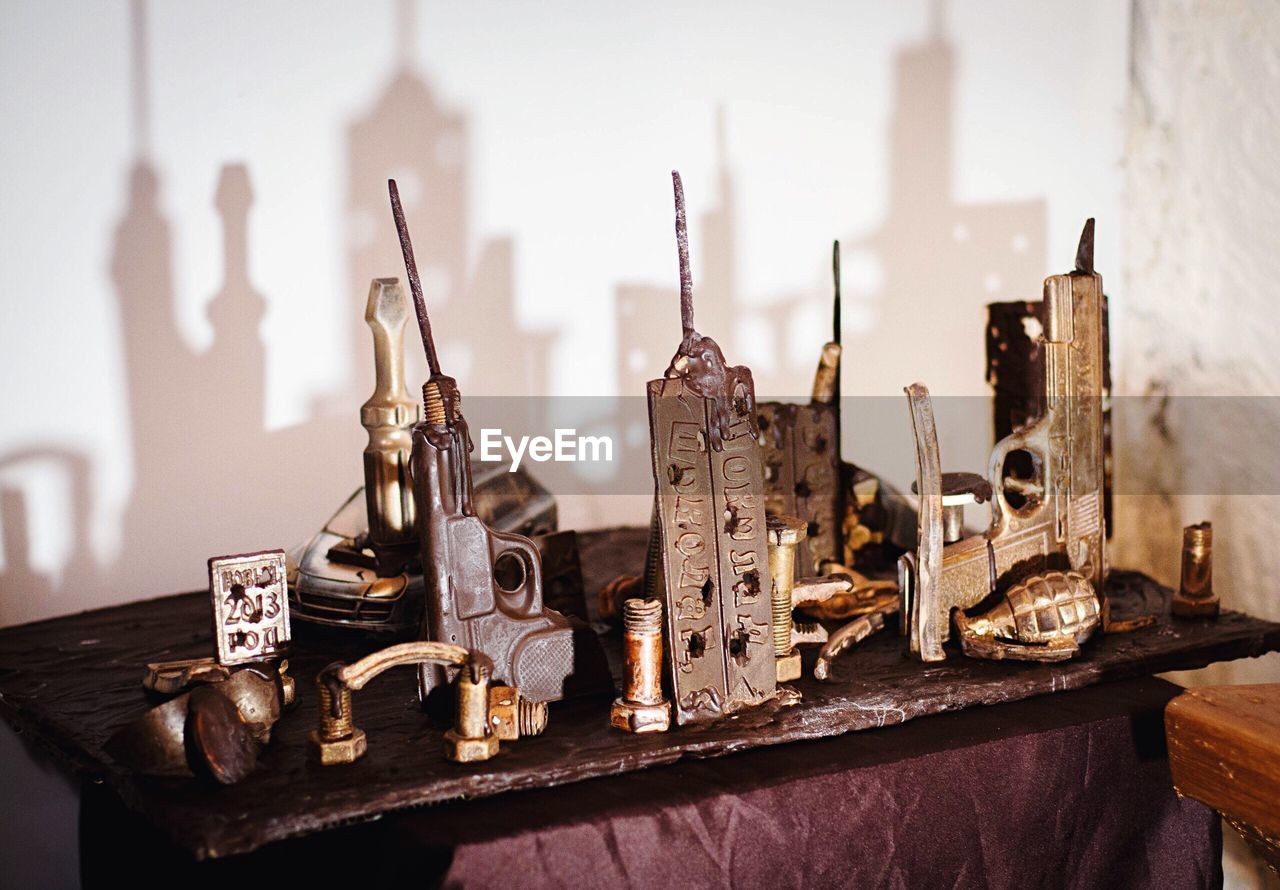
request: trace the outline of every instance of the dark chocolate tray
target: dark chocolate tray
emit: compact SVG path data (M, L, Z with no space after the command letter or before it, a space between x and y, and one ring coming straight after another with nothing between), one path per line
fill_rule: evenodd
M0 630L0 713L16 728L84 775L107 782L129 806L200 858L246 853L266 843L413 806L572 782L671 763L685 757L715 757L741 750L887 726L927 715L1018 700L1110 681L1263 654L1280 649L1280 625L1227 611L1216 621L1169 619L1168 590L1139 574L1114 572L1113 611L1118 616L1153 612L1161 617L1155 627L1130 634L1094 637L1079 660L1049 665L974 661L955 653L944 663L926 666L903 657L902 639L889 629L836 660L832 682L798 681L804 701L792 706L768 705L705 727L676 728L665 734L630 736L609 728L607 696L555 704L544 736L511 743L491 762L462 766L442 759L440 732L417 708L413 670L394 671L355 695L355 722L368 733L369 754L353 765L324 768L308 760L306 736L316 723L313 677L324 664L361 653L329 636L312 638L296 627L291 672L299 681L300 704L280 721L255 773L239 785L226 787L134 777L120 770L101 749L111 732L150 706L139 680L148 661L210 654L209 605L206 593L177 595ZM645 529L618 529L579 535L588 592L622 572L638 573L644 556Z

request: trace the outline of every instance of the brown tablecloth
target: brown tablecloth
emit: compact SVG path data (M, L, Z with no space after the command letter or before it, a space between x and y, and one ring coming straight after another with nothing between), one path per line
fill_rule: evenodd
M82 810L82 861L86 887L160 881L169 886L261 887L281 881L290 886L341 887L690 887L799 888L865 886L916 887L1196 887L1221 885L1221 835L1217 816L1205 806L1172 793L1160 712L1177 688L1156 678L1111 684L818 741L758 749L716 760L692 761L626 775L391 814L379 821L269 845L251 855L197 864L128 812L104 788L87 792Z

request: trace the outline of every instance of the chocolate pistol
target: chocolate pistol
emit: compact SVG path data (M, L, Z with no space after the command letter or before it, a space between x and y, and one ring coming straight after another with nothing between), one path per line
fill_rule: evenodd
M469 455L472 447L456 381L440 370L412 248L395 182L389 181L391 202L430 372L423 389L424 418L413 427L410 465L414 488L426 603L425 636L430 641L453 644L484 653L493 661L493 678L518 687L530 698L541 701L557 700L573 694L612 687L598 639L590 628L543 606L541 559L534 543L524 536L492 530L476 513ZM449 680L443 667L424 663L419 672L419 692L424 705L431 690Z
M920 511L919 550L899 559L900 607L911 653L926 662L945 659L942 643L950 637L951 609L969 609L1000 588L1049 569L1070 569L1084 576L1099 592L1107 569L1103 515L1103 281L1093 268L1093 219L1084 226L1073 272L1045 278L1043 312L1044 414L997 443L990 457L986 481L975 474L941 474L929 392L920 383L907 388L916 435ZM984 499L991 495L991 525L985 533L963 539L961 523L964 504ZM1032 471L1026 479L1006 473L1006 460L1017 451L1027 454Z

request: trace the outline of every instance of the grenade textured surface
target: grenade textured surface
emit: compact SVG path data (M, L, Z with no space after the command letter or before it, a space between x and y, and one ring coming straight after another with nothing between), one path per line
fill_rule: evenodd
M1091 584L1079 573L1050 572L1027 580L1010 588L1006 596L1013 622L1013 637L1022 642L1041 643L1069 637L1082 642L1098 624L1100 611L1098 600Z
M1077 656L1082 645L1101 622L1101 604L1091 583L1080 573L1055 571L1027 578L1010 588L1000 602L986 613L973 617L958 612L955 621L964 651L972 657L997 660L1008 659L1031 661L1061 661Z

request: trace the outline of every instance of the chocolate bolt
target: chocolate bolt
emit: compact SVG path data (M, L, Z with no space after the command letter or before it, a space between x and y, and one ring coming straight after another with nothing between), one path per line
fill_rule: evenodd
M662 656L662 601L655 599L627 599L623 605L624 641L624 695L613 702L610 722L613 727L634 733L661 732L669 729L671 713L670 703L664 699L661 684Z
M474 762L486 760L498 753L499 739L489 726L489 686L493 665L486 659L473 659L460 670L455 684L457 708L455 726L445 733L445 757L453 762Z
M546 702L531 700L521 695L518 687L504 686L491 686L488 695L488 721L494 735L501 741L511 741L524 737L540 735L546 728L548 721L548 707Z
M327 667L317 678L318 709L320 716L320 728L311 732L309 738L311 750L318 761L325 766L355 762L367 752L367 738L364 731L354 726L352 712L352 689L337 678L337 673L343 666L340 662Z
M782 682L799 679L802 671L800 655L792 641L793 621L792 617L796 551L799 543L807 537L806 523L796 517L772 514L767 514L766 521L768 544L768 556L773 643L776 660L776 680Z
M1183 528L1183 536L1180 590L1172 597L1171 610L1175 616L1190 618L1216 617L1219 613L1220 601L1213 591L1212 582L1212 527L1209 521Z

